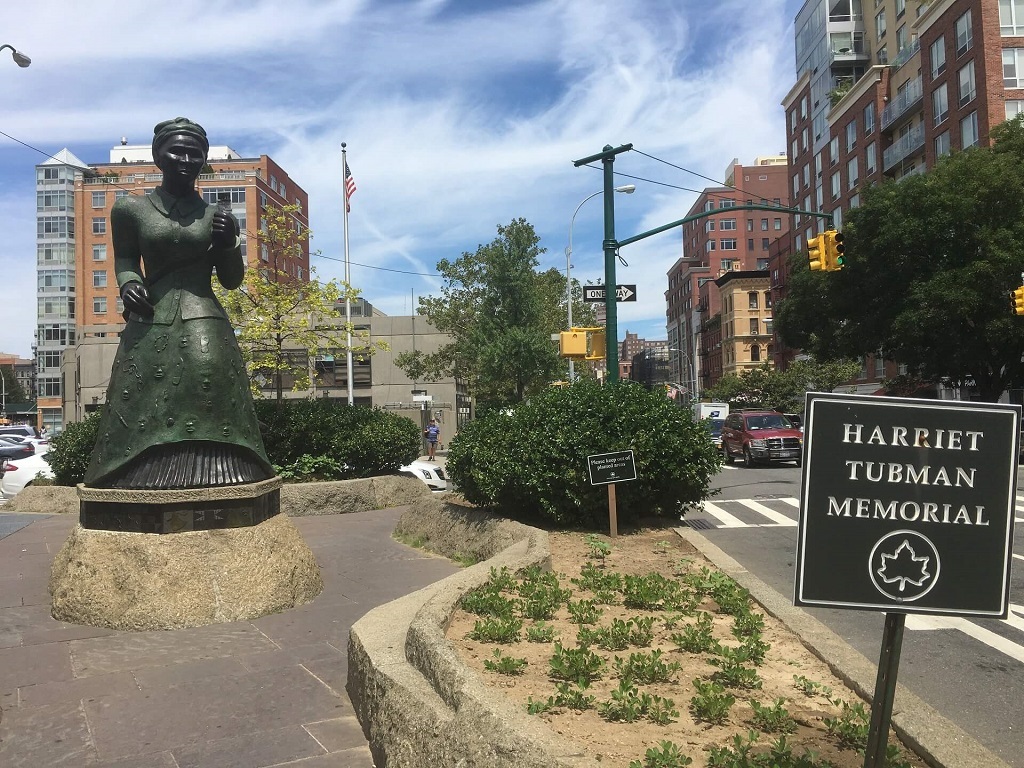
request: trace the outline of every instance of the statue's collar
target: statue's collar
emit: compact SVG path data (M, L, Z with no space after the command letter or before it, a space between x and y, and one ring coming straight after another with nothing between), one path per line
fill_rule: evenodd
M168 217L175 215L179 217L185 217L203 207L205 203L200 195L194 191L183 197L176 197L167 192L160 187L156 187L148 196L149 200L160 213Z

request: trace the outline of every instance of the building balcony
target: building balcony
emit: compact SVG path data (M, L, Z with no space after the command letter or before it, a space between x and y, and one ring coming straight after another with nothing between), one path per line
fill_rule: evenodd
M923 83L920 75L913 80L909 81L906 88L900 93L883 109L880 121L881 130L886 130L891 126L901 117L905 115L914 107L920 103L923 97Z
M849 63L868 62L870 58L870 50L866 40L864 32L844 32L830 34L830 63Z
M896 58L890 63L894 70L899 68L910 60L913 56L919 52L920 48L920 42L918 38L915 38L910 44L899 51Z
M887 172L900 162L923 148L925 136L924 123L915 127L883 152L883 172Z

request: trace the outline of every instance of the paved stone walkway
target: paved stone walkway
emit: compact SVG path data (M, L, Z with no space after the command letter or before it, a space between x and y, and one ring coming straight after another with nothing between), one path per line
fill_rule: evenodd
M320 768L371 768L373 762L345 689L349 628L368 610L454 573L458 567L395 542L390 535L402 509L293 519L322 567L326 590L311 604L259 619L184 630L130 633L58 622L50 617L47 584L51 561L77 520L67 516L34 517L27 525L0 511L0 523L18 527L0 541L0 766L7 768L93 767L98 768Z

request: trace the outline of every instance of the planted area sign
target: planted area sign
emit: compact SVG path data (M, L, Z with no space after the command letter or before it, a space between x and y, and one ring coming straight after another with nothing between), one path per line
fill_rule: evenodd
M795 604L909 613L950 614L1007 618L1021 406L808 392L805 409L805 443L796 568Z

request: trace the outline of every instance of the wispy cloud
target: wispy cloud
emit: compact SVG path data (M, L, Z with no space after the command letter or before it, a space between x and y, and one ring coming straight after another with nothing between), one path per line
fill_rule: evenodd
M340 143L345 140L359 188L352 207L350 238L353 282L368 300L390 314L408 313L413 297L437 291L436 262L494 239L497 225L522 216L535 225L547 250L542 265L563 268L570 216L581 199L601 188L601 173L571 166L573 160L623 142L716 179L733 156L746 162L784 149L784 123L779 101L793 83L791 26L798 0L719 0L641 0L627 4L610 0L463 1L353 0L181 0L173 6L99 0L86 4L41 0L0 9L4 39L34 58L24 71L0 57L0 130L48 153L68 147L85 161L101 162L123 135L132 143L148 143L155 122L180 113L204 123L214 143L228 144L245 155L270 154L309 193L314 243L328 258L316 264L323 277L342 276L342 175ZM7 277L0 306L0 350L28 354L35 326L33 166L45 158L0 136L1 215L6 235L0 246L0 266ZM679 232L669 232L625 248L618 282L638 284L639 302L620 306L618 326L652 338L665 336L664 274L682 253ZM616 195L617 232L625 237L683 217L695 193L638 181L635 195ZM601 206L598 198L579 211L574 230L574 275L582 280L603 278ZM618 157L615 170L694 190L709 183L632 152Z

